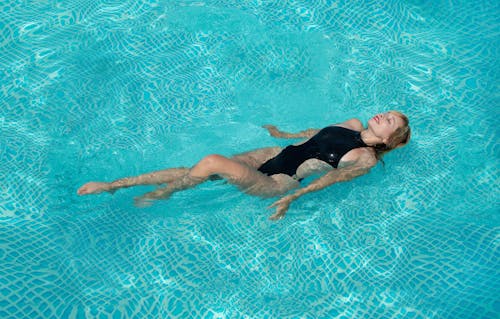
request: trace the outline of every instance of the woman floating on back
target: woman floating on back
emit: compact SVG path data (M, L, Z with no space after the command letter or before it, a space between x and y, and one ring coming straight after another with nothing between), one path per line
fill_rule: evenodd
M112 182L88 182L77 190L78 195L97 194L103 192L113 192L119 189L137 185L168 184L164 187L135 198L136 206L146 206L158 199L166 199L175 192L193 187L208 180L223 178L246 193L262 197L271 197L283 195L294 189L294 192L279 199L270 206L277 209L270 219L283 219L292 201L305 194L322 189L337 182L346 181L367 173L378 161L384 153L407 144L410 138L409 119L403 114L396 111L390 111L385 113L376 115L368 121L366 129L358 119L353 119L321 129L308 129L295 134L283 132L271 125L264 126L274 138L308 138L302 143L285 147L267 147L236 155L229 158L219 155L208 155L191 168L184 167L161 170L133 177L122 178ZM313 174L324 173L322 176L312 181L309 185L301 187L301 180Z

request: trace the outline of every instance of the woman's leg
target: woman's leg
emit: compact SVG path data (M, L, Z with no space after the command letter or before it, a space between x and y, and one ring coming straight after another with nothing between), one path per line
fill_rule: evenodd
M96 194L103 192L113 192L121 188L126 188L138 185L156 185L168 183L173 183L170 186L147 194L139 198L167 198L171 192L184 189L195 186L207 179L200 180L191 176L186 176L191 169L182 167L156 171L133 177L127 177L116 180L112 182L89 182L80 187L77 192L79 195ZM276 155L281 151L281 147L266 147L235 155L230 159L256 169L265 162ZM286 183L287 177L274 177L274 180L278 180L278 183ZM213 174L208 177L210 179L217 179L218 174Z
M256 170L255 168L243 163L241 159L239 160L229 158L219 155L210 155L204 158L191 169L188 174L174 181L164 188L148 193L140 197L136 198L136 205L147 205L150 200L167 198L173 193L177 191L193 187L205 181L211 176L218 175L225 179L230 183L235 185L243 191L249 194L264 197L271 197L285 193L290 190L299 186L299 183L288 175L280 174L268 176ZM243 159L246 159L243 155Z
M265 148L262 148L243 153L232 156L231 159L238 161L256 169L257 169L264 163L270 159L274 157L280 153L282 149L281 147L269 147Z
M109 192L113 192L121 188L125 188L138 185L149 185L169 183L183 176L189 172L189 168L180 167L182 168L174 168L156 171L133 177L127 177L116 180L112 182L89 182L80 187L77 192L80 195L93 194L97 194L105 191Z
M281 152L282 148L280 147L265 147L267 148L262 148L242 153L235 155L230 158L231 159L256 169L258 169L261 165ZM223 178L216 174L215 174L209 177L209 180L219 180Z

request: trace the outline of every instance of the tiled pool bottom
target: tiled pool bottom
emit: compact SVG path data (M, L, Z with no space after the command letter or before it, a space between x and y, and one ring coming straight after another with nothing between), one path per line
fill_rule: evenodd
M484 309L481 305L494 303L494 296L489 297L484 293L496 289L493 282L484 280L497 274L491 265L496 262L486 249L478 251L477 247L488 247L495 239L495 232L483 227L460 225L443 232L430 217L403 217L360 227L347 216L323 214L312 219L286 220L280 224L270 224L260 216L244 216L246 209L232 210L241 217L224 216L220 213L210 217L200 215L193 223L193 216L162 217L103 209L100 216L86 216L85 220L53 218L52 223L26 222L2 227L6 246L2 278L8 283L2 291L4 297L3 318L68 317L168 317L191 318L218 317L285 317L326 318L344 315L349 318L424 317L453 317L471 313L471 309L487 318L494 317L495 309Z

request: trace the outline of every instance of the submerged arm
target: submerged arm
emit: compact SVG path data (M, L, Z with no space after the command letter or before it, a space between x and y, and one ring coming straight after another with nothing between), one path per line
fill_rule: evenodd
M346 181L365 174L376 164L376 159L367 156L361 158L352 165L332 170L326 174L310 183L308 186L298 189L294 193L283 197L271 205L270 207L276 207L276 212L269 219L275 220L283 218L287 211L291 202L295 200L303 195L326 188L326 187L339 182Z
M264 125L263 128L266 128L269 132L271 136L278 138L285 138L289 139L294 138L309 138L313 136L320 131L318 130L320 129L307 129L297 133L290 133L279 130L276 126L272 125Z

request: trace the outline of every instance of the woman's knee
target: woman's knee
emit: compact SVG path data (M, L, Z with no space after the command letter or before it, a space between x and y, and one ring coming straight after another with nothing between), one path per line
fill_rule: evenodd
M216 154L212 154L207 156L206 156L196 164L194 168L192 169L201 170L210 175L214 174L218 171L220 167L227 158L223 156Z
M227 160L227 158L221 155L217 154L212 154L204 157L200 162L201 163L208 166L216 166L220 164L225 160Z

